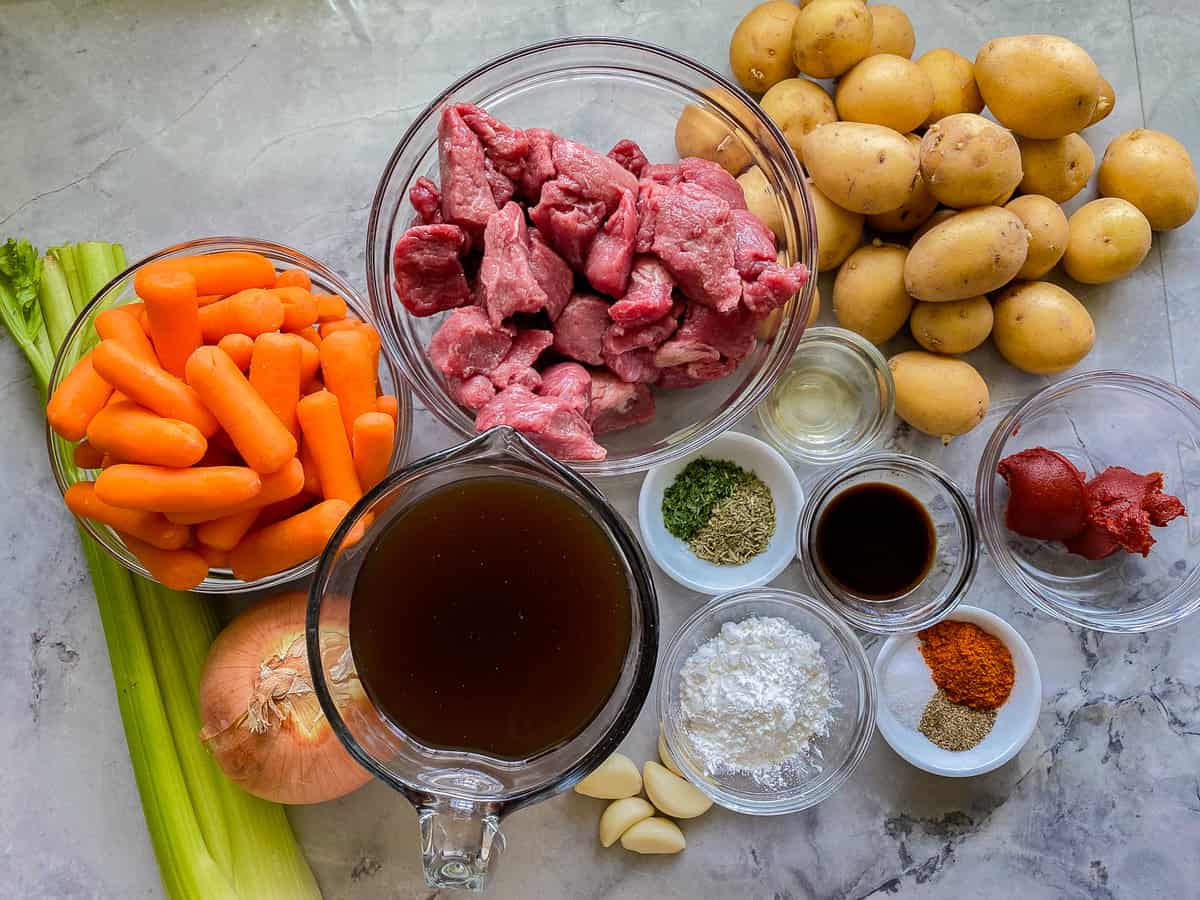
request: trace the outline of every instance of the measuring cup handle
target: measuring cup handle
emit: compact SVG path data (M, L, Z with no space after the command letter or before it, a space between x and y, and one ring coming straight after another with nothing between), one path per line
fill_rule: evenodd
M454 888L478 892L483 890L488 870L505 846L505 839L499 828L499 815L496 807L459 800L436 798L417 805L425 879L428 886L434 888Z

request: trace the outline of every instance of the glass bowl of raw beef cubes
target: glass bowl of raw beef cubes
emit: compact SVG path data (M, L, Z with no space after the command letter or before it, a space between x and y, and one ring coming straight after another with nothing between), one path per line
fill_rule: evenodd
M407 131L388 162L371 211L367 250L368 286L383 338L426 408L465 436L500 424L512 426L553 456L590 476L638 472L692 452L749 413L783 373L805 328L814 288L815 224L799 165L781 134L755 104L713 71L670 51L630 40L594 37L565 39L521 49L476 69L437 97ZM774 201L764 223L747 209L741 176Z

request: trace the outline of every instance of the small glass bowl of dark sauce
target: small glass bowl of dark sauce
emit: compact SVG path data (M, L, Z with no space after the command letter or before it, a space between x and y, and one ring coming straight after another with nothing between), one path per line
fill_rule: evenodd
M814 592L855 627L882 635L926 628L950 613L969 589L975 575L979 545L970 502L960 488L940 469L918 458L898 453L880 453L866 456L826 473L812 488L800 522L798 554Z

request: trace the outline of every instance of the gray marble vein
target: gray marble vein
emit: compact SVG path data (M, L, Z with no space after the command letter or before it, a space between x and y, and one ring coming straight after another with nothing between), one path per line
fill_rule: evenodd
M402 130L435 92L479 62L516 46L567 33L612 33L667 44L725 71L728 36L751 0L598 0L365 3L358 0L189 4L28 0L0 3L0 120L5 123L0 169L0 233L25 235L40 245L92 238L124 240L132 257L199 234L254 234L297 246L327 261L361 287L367 210L383 163ZM1017 759L990 775L958 782L926 775L902 762L878 737L852 780L824 805L795 816L761 820L718 811L684 825L690 848L678 858L642 858L598 846L594 831L603 803L569 794L514 815L505 826L510 845L489 891L495 898L891 898L1172 898L1196 896L1200 875L1200 654L1200 620L1150 635L1127 637L1083 633L1034 611L1008 590L986 558L969 600L1004 615L1029 641L1040 663L1045 695L1038 730ZM5 765L0 768L0 896L23 898L150 898L162 895L129 765L91 587L70 522L47 471L37 399L20 355L8 341L0 343L3 578L0 582L0 712ZM944 44L971 57L988 36L1047 31L1071 36L1090 51L1118 92L1116 112L1085 135L1099 157L1113 135L1140 125L1167 130L1199 153L1200 18L1194 5L1158 0L900 2L916 24L919 52ZM1078 290L1097 322L1097 347L1083 365L1153 372L1200 391L1199 222L1156 236L1151 256L1134 276L1114 286ZM382 784L372 784L341 801L291 814L327 898L429 898L420 878L414 814ZM998 400L1020 397L1049 380L1016 373L985 347L973 354ZM668 634L701 600L659 575L663 624ZM900 428L893 442L939 460L966 485L974 461L943 452ZM648 707L623 747L637 761L653 756L656 724ZM446 447L453 435L419 410L414 452ZM602 485L625 516L635 517L637 478ZM778 582L804 590L795 565Z

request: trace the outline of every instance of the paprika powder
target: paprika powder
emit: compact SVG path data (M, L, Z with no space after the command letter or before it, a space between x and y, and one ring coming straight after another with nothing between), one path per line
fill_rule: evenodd
M918 632L921 653L930 670L934 682L950 702L982 710L995 710L1006 701L1014 684L1014 667L1011 653L1001 640L972 623L945 620Z

